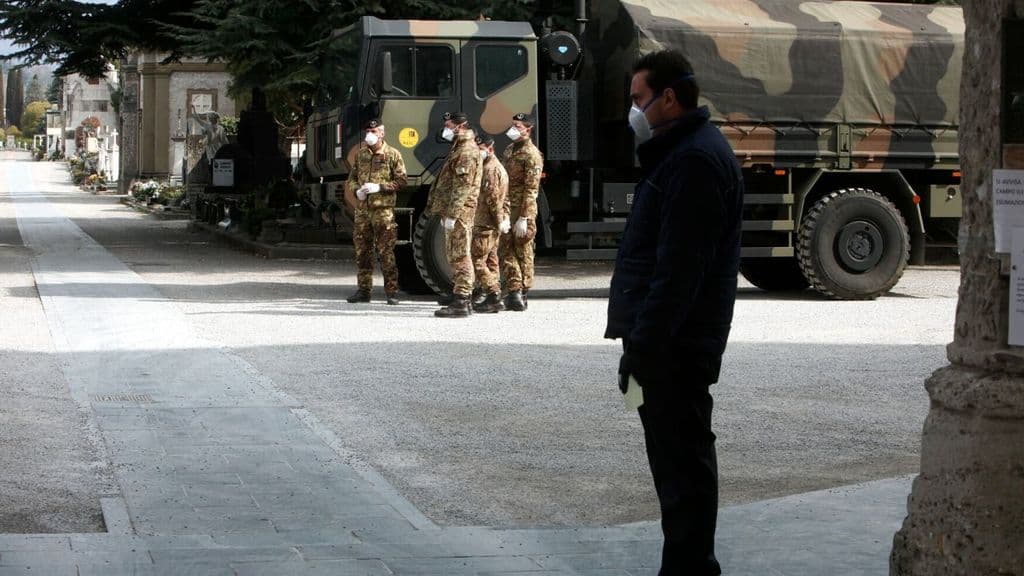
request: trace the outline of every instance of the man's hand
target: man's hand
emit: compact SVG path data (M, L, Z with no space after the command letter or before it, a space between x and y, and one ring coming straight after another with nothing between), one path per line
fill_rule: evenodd
M525 217L520 217L517 221L515 225L515 236L519 238L525 237L528 232L528 225L529 219Z
M620 390L623 394L627 393L631 366L630 365L630 359L627 353L623 353L620 358L618 373L618 385Z
M509 218L505 217L500 223L499 226L499 230L501 234L506 234L510 232L511 226Z
M455 222L455 218L443 218L443 224L444 228L447 232L451 232L454 228Z

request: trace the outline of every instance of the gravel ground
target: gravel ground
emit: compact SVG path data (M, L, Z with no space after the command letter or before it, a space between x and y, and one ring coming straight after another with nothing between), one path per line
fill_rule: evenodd
M421 297L396 307L383 306L379 277L372 305L349 305L342 300L354 289L355 271L351 263L264 260L224 246L181 222L156 220L119 206L113 198L76 194L56 199L67 215L173 301L190 319L197 334L241 356L304 404L356 454L377 469L427 515L440 524L522 525L632 522L658 517L637 416L626 411L614 382L619 346L602 338L610 264L542 261L529 311L450 321L432 318L433 303ZM891 295L872 302L833 302L806 291L772 296L742 284L721 383L713 388L724 505L916 472L919 458L919 437L928 406L923 380L944 362L944 344L951 340L959 273L955 268L910 269ZM38 164L39 180L60 180L51 164Z
M29 251L22 244L7 187L25 182L14 178L10 153L0 153L0 323L0 443L0 533L56 533L105 531L99 497L118 493L100 441L91 429L87 413L72 398L54 350L47 322L34 284Z

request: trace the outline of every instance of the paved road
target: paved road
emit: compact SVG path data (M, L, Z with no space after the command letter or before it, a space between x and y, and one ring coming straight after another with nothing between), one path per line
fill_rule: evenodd
M402 565L379 550L381 543L421 533L431 547L450 537L459 541L450 554L480 554L500 563L470 571L561 570L591 572L595 561L615 575L650 563L657 535L647 523L616 530L546 532L433 529L437 526L592 525L631 523L656 518L637 418L623 409L612 376L617 356L616 344L601 339L604 302L588 296L607 286L607 266L546 266L529 312L449 321L432 318L433 304L420 298L397 307L347 305L342 299L354 286L354 270L345 263L265 261L224 247L178 223L153 220L121 207L111 198L80 194L62 183L55 164L4 164L3 174L24 173L34 184L14 197L21 239L30 247L37 290L8 285L2 305L41 298L55 351L38 356L58 359L73 397L85 403L105 442L123 504L107 501L109 529L176 539L141 542L153 565L160 549L238 545L231 534L261 535L283 562L296 561L280 546L332 544L331 559L345 558L337 546L354 546L392 572ZM943 344L950 339L958 272L948 269L910 270L893 295L874 302L830 302L809 293L770 297L748 287L742 291L723 381L715 389L725 504L752 503L723 511L723 552L739 574L758 553L749 549L750 534L782 545L758 526L800 513L801 501L852 530L876 530L866 552L876 568L899 518L907 480L889 480L848 491L765 503L766 498L877 479L902 478L916 468L919 433L927 405L921 383L943 360ZM14 548L64 547L79 554L115 544L54 540L0 541L0 571ZM538 540L513 558L495 552L500 543ZM889 514L852 515L868 501ZM544 554L588 556L544 564ZM611 539L630 544L597 547L592 543ZM299 553L298 561L315 563L318 554ZM780 566L800 555L761 561Z
M605 301L592 297L607 288L608 265L545 265L529 311L445 322L432 317L433 304L421 298L393 309L378 302L363 307L343 302L355 285L351 264L264 260L224 247L203 234L187 232L186 223L152 221L113 207L109 198L62 204L62 210L182 311L197 334L240 356L307 407L359 457L378 470L433 520L443 525L629 522L656 517L638 419L624 410L614 382L618 345L603 339ZM722 476L722 502L731 504L911 473L917 466L919 437L927 407L923 380L944 362L944 344L951 340L958 272L951 269L910 269L892 295L873 302L829 302L810 292L773 297L751 287L742 288L721 384L714 387Z

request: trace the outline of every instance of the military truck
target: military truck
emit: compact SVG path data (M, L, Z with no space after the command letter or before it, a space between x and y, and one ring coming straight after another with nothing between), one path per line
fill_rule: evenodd
M642 54L662 48L678 48L692 61L703 99L715 123L731 143L744 170L746 190L741 271L752 284L767 290L810 287L837 299L873 299L893 288L908 264L955 253L961 207L957 128L964 22L959 7L891 3L775 0L593 0L576 0L576 30L555 31L525 22L382 20L370 16L336 35L352 47L353 85L344 104L317 110L308 118L307 167L315 179L310 191L327 201L340 189L364 119L380 115L388 129L388 140L403 153L410 179L401 197L399 258L403 288L445 291L451 284L439 221L421 214L429 189L449 147L440 137L443 111L466 110L477 128L495 137L499 151L509 142L504 135L514 112L532 112L540 121L533 134L546 157L537 244L579 259L613 258L639 175L628 119L630 66Z

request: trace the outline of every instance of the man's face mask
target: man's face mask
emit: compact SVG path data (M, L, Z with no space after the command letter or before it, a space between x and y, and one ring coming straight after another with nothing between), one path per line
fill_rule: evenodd
M373 132L367 132L365 136L364 140L368 146L372 147L376 145L380 140L379 136Z
M445 140L451 142L454 138L455 134L453 130L449 127L445 127L441 133L441 137Z
M663 96L664 90L655 93L653 97L641 108L634 104L630 109L628 118L630 126L635 136L635 143L638 145L650 139L653 135L653 130L662 127L668 122L652 127L646 117L645 112L659 99ZM694 74L684 74L667 87L674 87L680 82L694 78Z
M646 117L645 112L653 103L661 97L661 93L658 93L646 104L641 108L634 104L629 111L629 123L634 133L636 143L638 144L648 141L652 136L652 129L649 122Z

